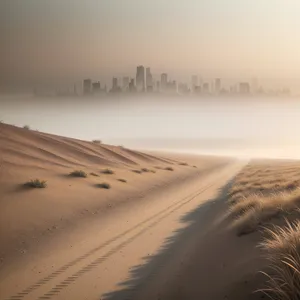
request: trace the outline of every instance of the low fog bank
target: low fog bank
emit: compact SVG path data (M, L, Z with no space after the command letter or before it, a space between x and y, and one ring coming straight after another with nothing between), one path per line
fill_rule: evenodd
M300 143L297 144L292 142L285 141L250 139L244 139L219 138L211 139L167 139L113 139L108 142L118 145L122 145L143 151L173 152L177 153L200 154L204 155L225 156L235 157L244 159L257 158L288 159L300 159Z
M242 97L236 98L214 98L210 97L197 99L190 97L131 97L111 96L107 98L84 97L41 97L16 95L12 96L0 96L0 120L6 123L20 126L29 125L31 129L66 136L87 140L99 139L106 143L110 143L140 149L172 151L221 155L231 155L243 157L300 158L300 137L296 131L300 126L300 101L292 99Z

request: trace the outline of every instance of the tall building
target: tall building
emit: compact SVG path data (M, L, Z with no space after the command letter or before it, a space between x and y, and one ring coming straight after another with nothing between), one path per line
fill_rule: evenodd
M136 88L138 92L142 92L145 91L145 70L144 66L139 66L137 67L136 78Z
M148 68L150 67L146 68L146 85L147 91L152 91L153 89L153 79L150 68Z
M191 82L191 86L193 91L194 91L196 86L198 86L198 76L196 75L192 75Z
M247 82L240 82L239 87L239 92L242 94L249 94L250 92L250 84Z
M91 79L84 79L83 84L83 93L86 95L91 93L92 89L92 83Z
M96 82L94 82L92 83L92 87L93 93L99 93L100 92L101 84L100 86L100 81Z
M203 92L205 93L209 93L210 91L209 87L209 83L205 82L203 85Z
M124 91L128 91L129 89L129 84L130 80L129 82L129 77L123 77L122 82L122 90Z
M131 79L129 83L129 91L131 92L135 92L135 86L134 79Z
M161 83L160 88L161 86L161 91L165 91L167 90L168 82L168 77L167 73L162 73L161 76Z
M220 78L216 78L215 81L215 92L216 94L220 94L221 90L221 79Z

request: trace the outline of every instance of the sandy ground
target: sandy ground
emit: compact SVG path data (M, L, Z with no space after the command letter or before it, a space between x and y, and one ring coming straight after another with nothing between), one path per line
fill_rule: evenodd
M101 145L43 134L0 124L1 152L0 198L1 242L0 299L177 299L246 299L251 297L250 288L245 288L246 277L255 273L258 262L250 240L239 239L222 225L226 204L224 194L231 180L246 163L231 159L177 155L144 154L113 146ZM25 190L21 184L35 177L47 180L48 188ZM87 173L98 172L100 177L71 178L67 175L74 169L84 169ZM104 181L111 183L112 189L104 190L95 188L95 183ZM152 168L156 173L132 173L132 169ZM101 170L108 167L116 173L112 175L101 174ZM171 166L175 171L167 171L163 168ZM118 182L118 178L126 179L127 183ZM188 166L180 165L186 161Z

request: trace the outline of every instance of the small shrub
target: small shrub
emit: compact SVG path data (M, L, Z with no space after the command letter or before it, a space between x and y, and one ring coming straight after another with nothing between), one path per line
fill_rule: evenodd
M128 181L124 179L118 179L118 181L125 183Z
M23 128L27 130L30 130L30 126L28 125L24 125Z
M69 174L69 175L73 177L78 177L85 178L87 177L87 173L83 172L85 171L80 170L76 170L72 172Z
M152 171L147 168L142 168L141 171L144 172L150 172Z
M198 167L194 165L193 168L197 168Z
M37 179L33 180L29 180L31 181L25 183L24 185L27 187L34 188L46 188L47 186L47 184L45 180L42 180Z
M179 163L179 165L184 166L188 166L188 163L184 162L180 162L182 163Z
M171 167L166 167L165 170L169 171L173 171L175 170Z
M96 185L98 188L109 189L111 188L111 185L107 183L100 183Z
M114 174L114 171L110 169L105 169L101 172L104 174L108 174L110 175Z
M138 174L141 174L144 173L140 170L133 170L131 171Z
M98 177L100 176L96 173L92 172L89 174L92 176Z
M91 141L96 144L101 144L103 142L100 140L96 139Z

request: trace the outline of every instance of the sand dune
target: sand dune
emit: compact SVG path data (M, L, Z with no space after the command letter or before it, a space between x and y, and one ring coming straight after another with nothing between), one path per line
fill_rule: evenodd
M206 170L228 162L228 159L193 157L193 161L197 168L190 166L180 166L181 160L173 157L169 158L164 154L143 153L117 146L100 144L48 134L4 124L0 124L0 251L1 265L3 269L23 259L25 255L47 243L54 237L82 225L86 220L97 219L120 206L129 205L149 193L159 193L169 186L177 186L184 178L193 178ZM47 189L29 189L24 187L24 183L36 178L47 181ZM75 170L82 170L87 174L87 178L73 178L68 174ZM108 190L97 188L100 183L107 183L112 187ZM112 170L114 174L103 174L103 170L108 168ZM132 171L142 169L153 171L137 173ZM172 165L173 173L164 169Z

